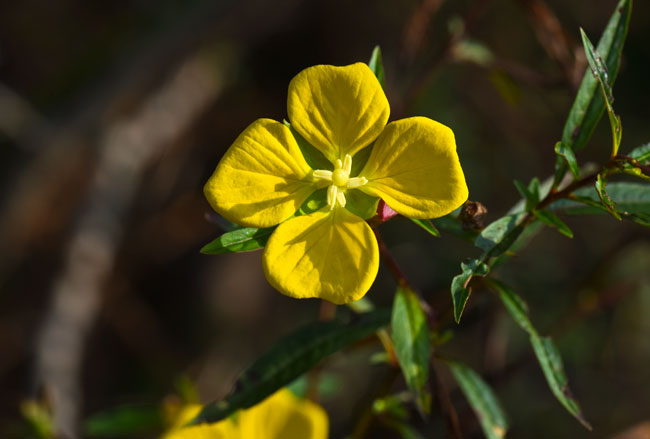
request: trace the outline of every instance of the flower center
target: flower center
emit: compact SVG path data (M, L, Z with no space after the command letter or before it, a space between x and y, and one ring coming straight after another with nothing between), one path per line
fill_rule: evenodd
M349 180L349 176L345 171L344 169L335 169L332 173L332 183L337 186L341 187L345 187L347 184Z
M326 181L331 183L328 188L327 199L331 211L337 204L344 208L346 204L345 192L349 189L357 188L366 184L368 180L364 177L354 177L350 178L350 174L352 165L352 157L347 153L342 162L339 158L335 164L335 168L333 171L323 170L315 170L312 174L315 179Z

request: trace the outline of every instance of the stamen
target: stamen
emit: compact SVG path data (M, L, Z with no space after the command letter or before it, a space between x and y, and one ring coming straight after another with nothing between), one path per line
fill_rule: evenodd
M315 170L312 172L312 176L317 179L327 180L328 181L332 181L332 171L326 170Z
M336 197L337 200L341 207L345 207L346 203L346 199L345 195L343 191L338 191Z
M328 189L327 196L327 202L330 207L330 210L333 210L334 206L335 206L338 192L338 187L334 185L330 185Z
M350 154L346 154L344 158L344 162L342 167L347 176L348 175L349 175L351 171L352 163L352 158Z
M357 188L366 184L367 184L368 180L364 177L353 177L348 180L347 184L347 188L352 189Z

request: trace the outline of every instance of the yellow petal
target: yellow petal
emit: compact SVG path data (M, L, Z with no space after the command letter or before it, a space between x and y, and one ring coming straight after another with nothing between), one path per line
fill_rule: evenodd
M249 227L268 227L278 224L293 215L301 205L317 188L311 182L311 169L304 159L294 137L285 125L269 119L259 119L245 129L226 152L204 188L205 195L213 209L230 221Z
M390 111L388 102L381 86L372 72L365 63L358 63L342 67L320 65L307 68L294 77L289 86L288 99L288 116L293 127L312 145L318 149L333 163L338 159L343 160L346 154L352 155L374 141L387 123Z
M238 421L242 439L327 439L329 424L327 414L320 406L308 400L299 398L286 389L281 389L258 405L240 413Z
M327 208L310 214L293 218L281 224L273 233L266 246L263 256L263 267L268 281L281 293L296 298L305 298L318 297L336 304L348 303L359 299L368 291L374 280L378 270L379 258L377 242L373 232L365 221L343 208L336 207L331 211Z
M451 129L430 119L422 117L413 117L396 121L388 124L375 143L368 161L360 174L368 179L368 183L359 189L371 195L382 198L389 206L399 213L412 218L434 218L446 215L463 204L467 200L468 190L456 150L454 135Z
M162 439L237 439L240 437L236 435L235 427L231 420L227 419L214 424L203 424L187 427L184 426L198 415L202 408L200 404L191 404L182 408L169 431L164 435Z

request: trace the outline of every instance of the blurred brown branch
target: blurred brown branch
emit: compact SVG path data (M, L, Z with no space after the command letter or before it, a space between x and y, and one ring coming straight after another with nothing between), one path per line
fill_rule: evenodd
M38 378L52 402L57 434L65 438L77 438L81 392L79 380L86 337L100 306L102 290L114 264L115 253L121 240L123 218L139 185L142 174L150 162L186 130L216 97L222 86L221 72L217 71L198 54L187 59L165 84L149 98L132 118L120 121L108 129L101 141L101 153L85 208L71 237L63 270L54 285L52 304L41 329L37 352L37 368Z

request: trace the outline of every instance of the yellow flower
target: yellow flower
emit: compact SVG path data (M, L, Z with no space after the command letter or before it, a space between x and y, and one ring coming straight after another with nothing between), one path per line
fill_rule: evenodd
M358 63L342 67L320 65L305 69L290 81L288 95L288 117L292 128L327 159L329 164L322 169L311 169L291 129L284 124L268 119L259 119L246 128L224 155L204 189L206 197L214 209L228 220L245 226L261 228L279 225L270 238L263 253L263 268L269 283L282 293L295 298L319 297L339 305L362 298L376 278L379 261L378 245L372 230L359 214L359 204L370 197L381 198L398 213L413 218L436 218L450 213L467 199L468 191L457 154L453 132L448 127L424 117L413 117L388 123L389 104L380 84L366 64ZM295 215L308 198L321 189L326 192L326 203L321 209L307 215Z
M280 390L252 408L238 412L235 416L213 424L204 424L187 427L183 427L200 412L202 407L197 404L186 406L181 412L170 430L162 439L327 439L329 426L327 415L320 406L308 400L297 397L286 388Z

